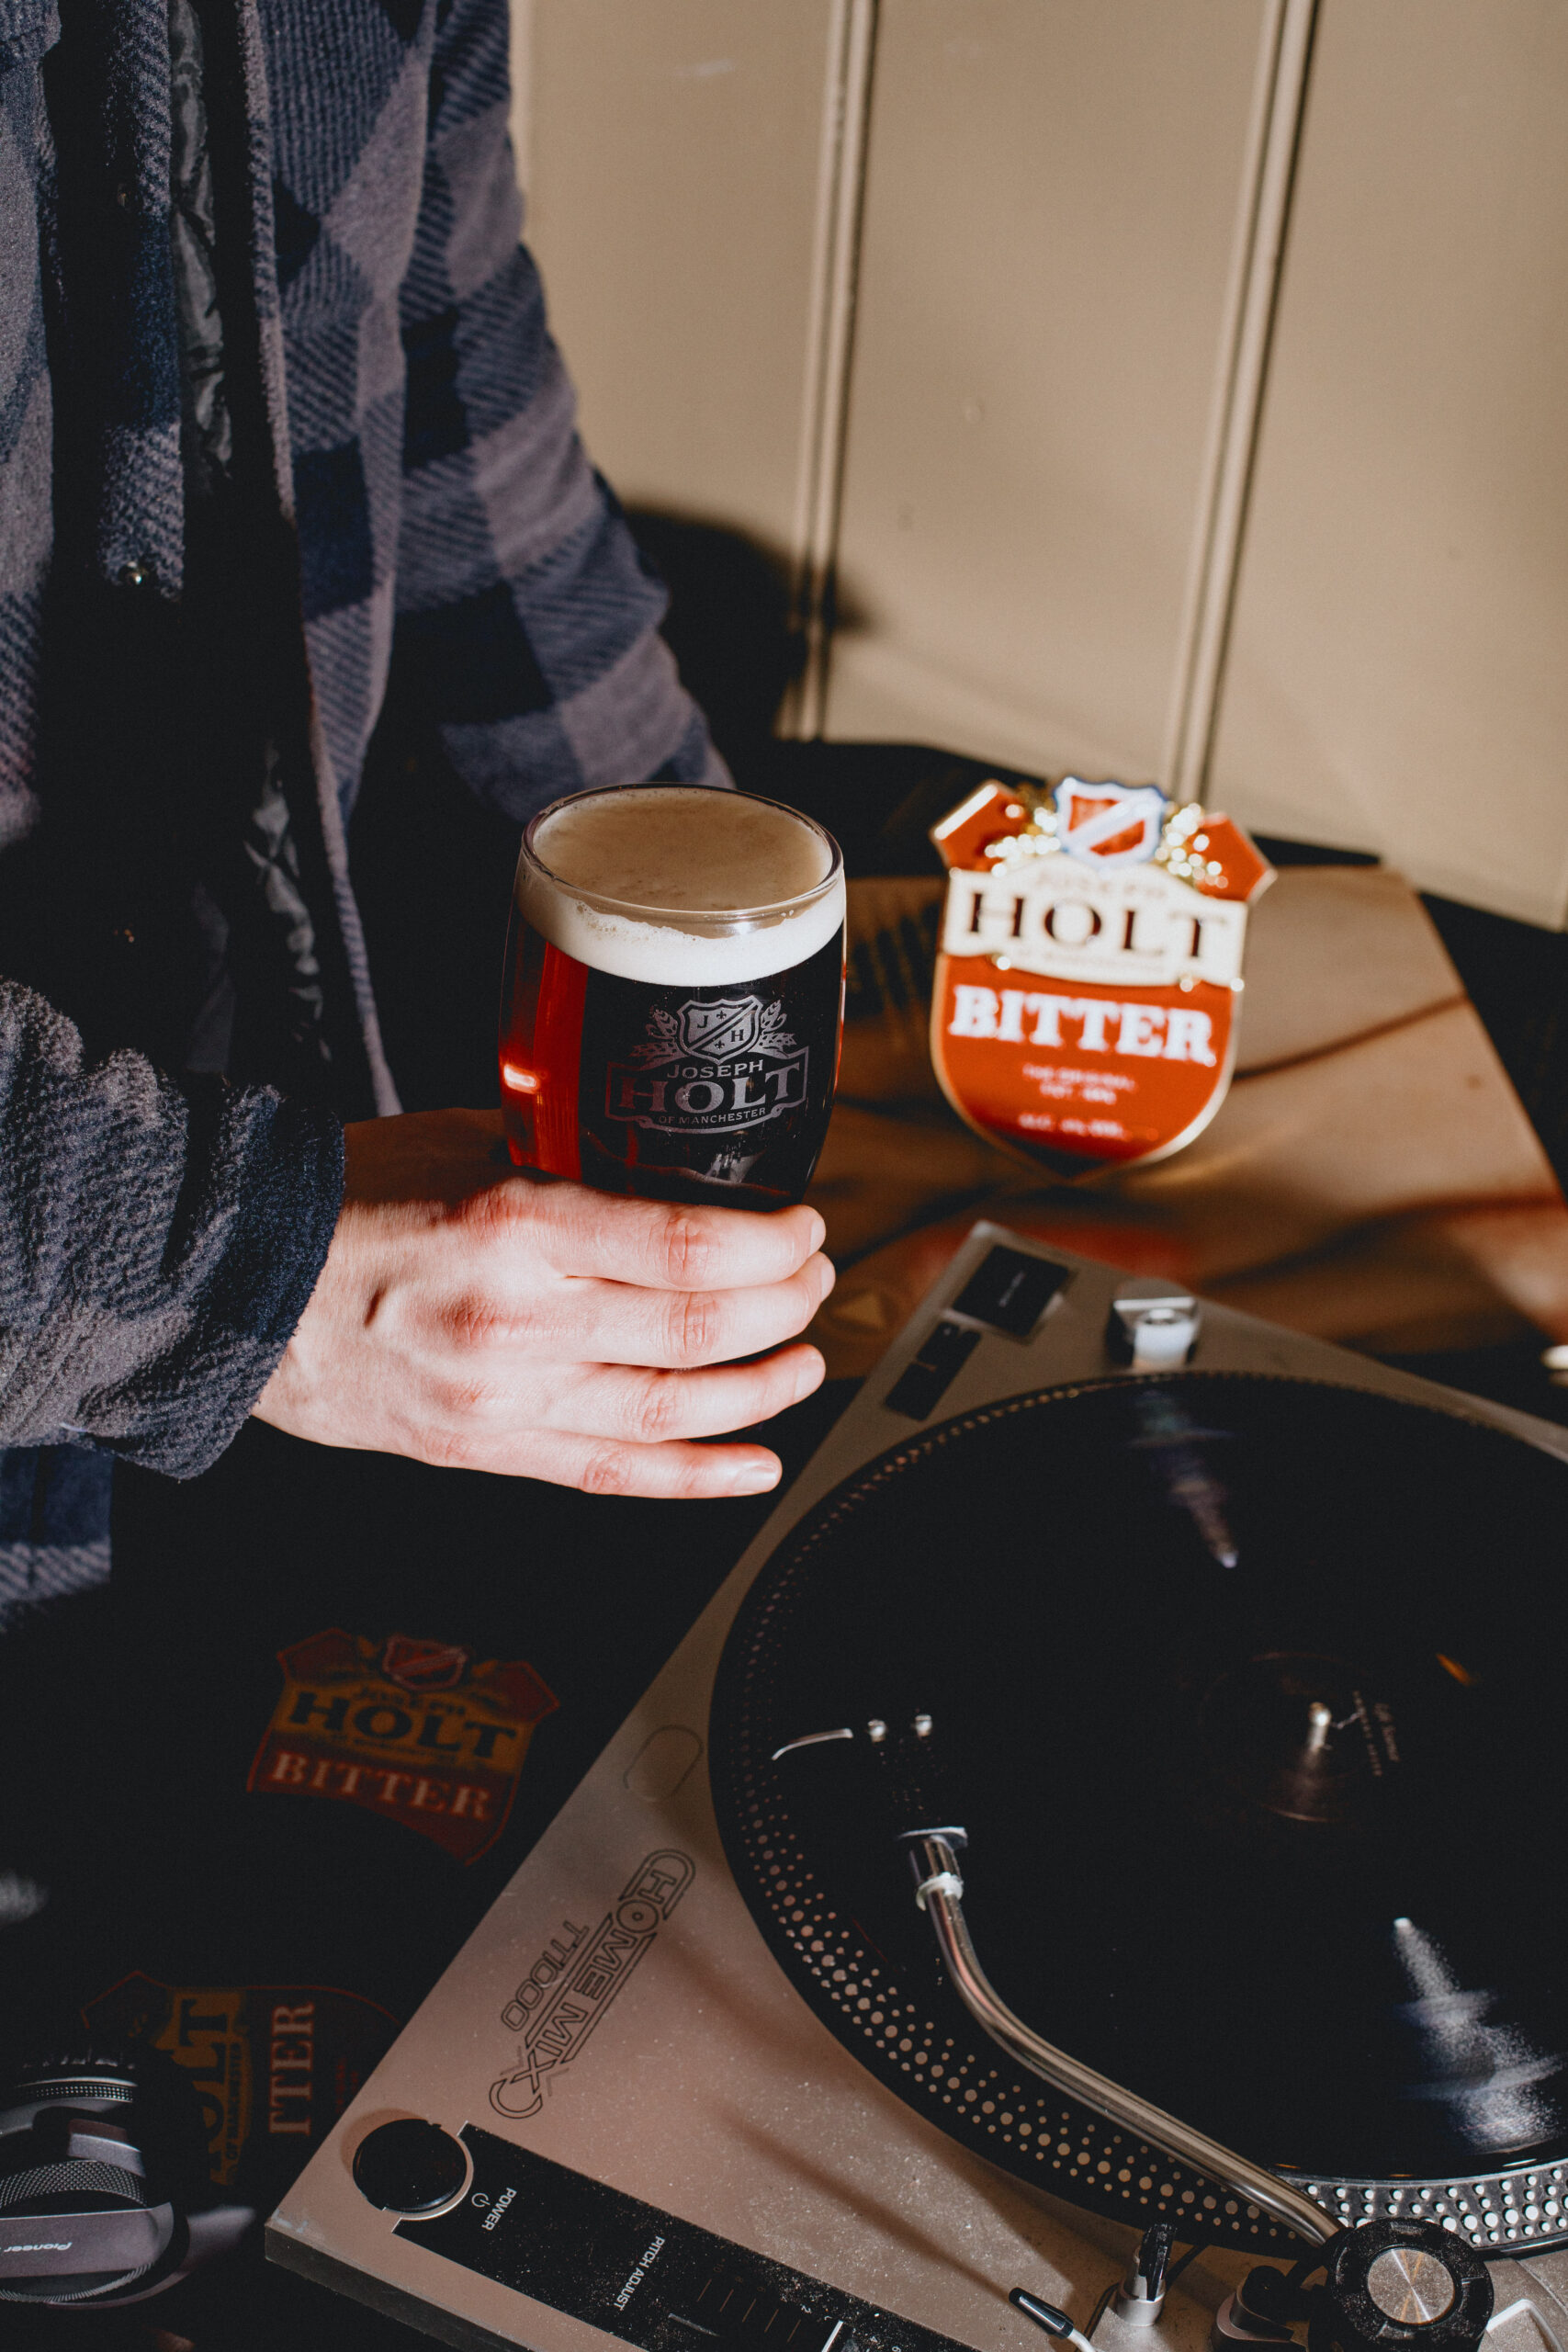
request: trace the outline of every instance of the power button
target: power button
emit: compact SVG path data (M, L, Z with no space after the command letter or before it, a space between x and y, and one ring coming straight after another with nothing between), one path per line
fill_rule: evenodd
M363 2196L378 2209L405 2216L431 2215L452 2203L467 2186L470 2160L463 2143L439 2127L415 2117L389 2120L370 2132L355 2151L352 2164L353 2179Z

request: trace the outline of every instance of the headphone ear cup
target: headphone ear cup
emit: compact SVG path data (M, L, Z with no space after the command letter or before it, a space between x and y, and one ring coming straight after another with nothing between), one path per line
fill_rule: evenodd
M25 2053L19 2061L0 2069L0 2108L12 2109L21 2100L36 2101L35 2128L49 2131L48 2118L54 2113L81 2113L97 2116L117 2138L123 2132L139 2152L147 2177L185 2198L199 2197L208 2187L208 2130L201 2099L186 2071L159 2051L143 2046L93 2042Z
M158 2052L86 2045L27 2055L0 2073L0 2246L9 2255L0 2272L0 2301L85 2305L147 2292L181 2266L189 2244L186 2214L209 2199L206 2127L199 2099L184 2071Z

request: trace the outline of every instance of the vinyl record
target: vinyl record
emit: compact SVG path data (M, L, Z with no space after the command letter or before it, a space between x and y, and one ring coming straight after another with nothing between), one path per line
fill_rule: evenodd
M864 2063L936 2120L1012 2172L1129 2219L1162 2211L1203 2233L1257 2245L1284 2237L1254 2210L1105 2125L1002 2057L946 1989L886 1814L863 1726L931 1713L945 1761L944 1816L968 1828L965 1905L980 1959L1003 1999L1048 2040L1241 2153L1308 2182L1331 2211L1445 2218L1488 2251L1568 2237L1568 1982L1560 1880L1568 1808L1568 1464L1465 1414L1302 1380L1187 1372L1026 1394L918 1435L865 1469L797 1524L757 1578L728 1640L713 1702L713 1776L731 1867L776 1956L816 2010ZM803 1736L844 1727L857 1737L774 1753Z

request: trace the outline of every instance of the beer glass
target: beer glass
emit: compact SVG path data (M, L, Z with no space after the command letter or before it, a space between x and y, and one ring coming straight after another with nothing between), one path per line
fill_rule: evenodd
M798 1201L809 1182L825 1136L836 1080L843 1002L845 892L838 844L807 816L756 796L696 786L655 786L586 792L554 803L528 823L520 854L507 947L500 1035L500 1077L513 1162L578 1179L605 1192L767 1209Z

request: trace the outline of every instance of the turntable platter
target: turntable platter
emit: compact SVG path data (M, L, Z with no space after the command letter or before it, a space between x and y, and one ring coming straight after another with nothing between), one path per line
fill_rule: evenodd
M1266 2242L1272 2225L1015 2070L945 1988L869 1765L864 1724L931 1713L945 1753L947 1817L968 1827L965 1908L983 1963L1002 1998L1043 2036L1228 2145L1311 2183L1347 2218L1373 2210L1446 2218L1483 2246L1568 2236L1568 1979L1555 1886L1568 1819L1562 1679L1568 1664L1568 1464L1480 1420L1379 1395L1287 1378L1192 1373L1035 1391L919 1433L868 1467L796 1524L753 1585L728 1641L714 1698L712 1771L728 1855L748 1903L784 1970L830 2029L896 2090L1008 2170L1127 2217L1168 2211L1211 2236ZM844 1726L857 1738L787 1744Z

